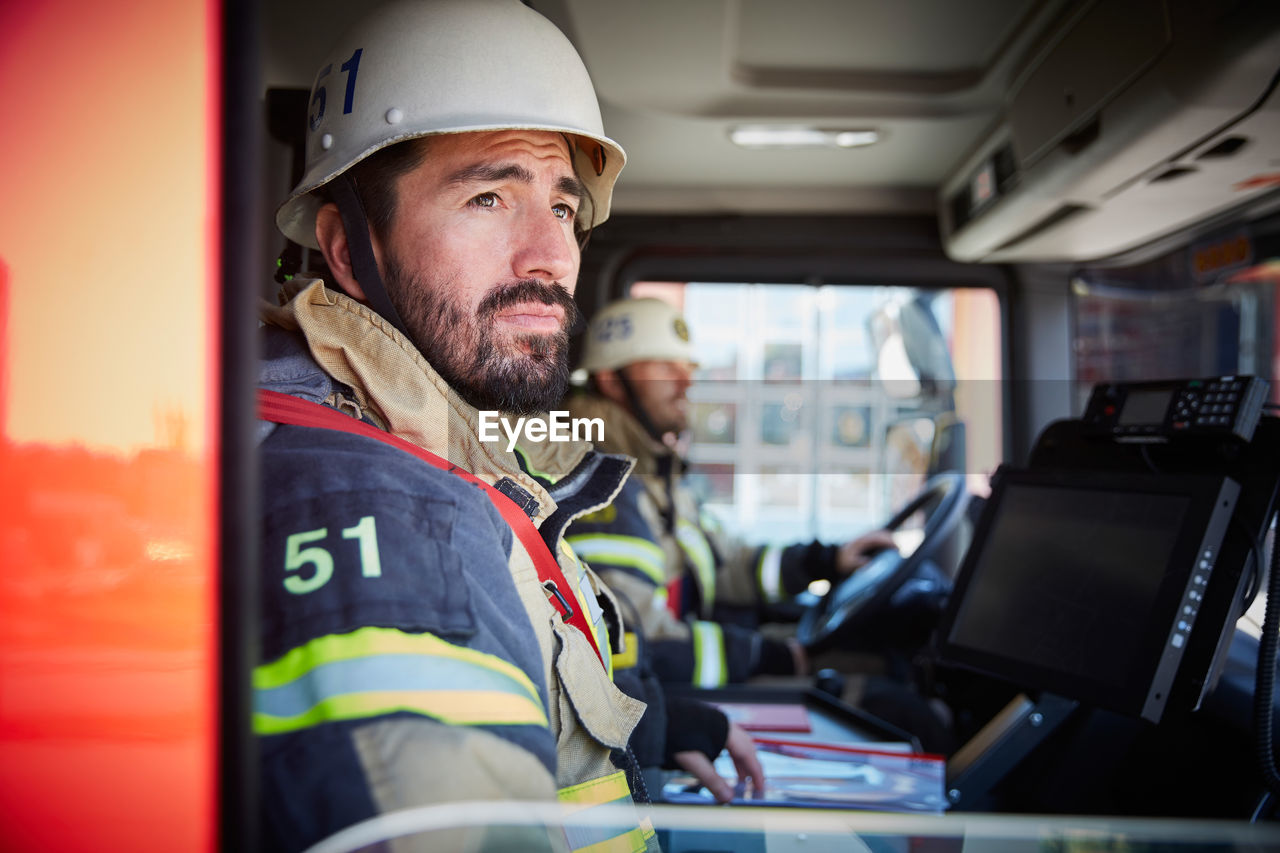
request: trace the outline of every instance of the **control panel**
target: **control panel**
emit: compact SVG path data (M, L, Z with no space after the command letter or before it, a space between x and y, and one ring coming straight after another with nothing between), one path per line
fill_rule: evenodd
M1171 688L1210 581L1225 534L1239 497L1240 487L1234 480L1224 477L1203 536L1196 552L1192 555L1193 563L1167 637L1164 649L1144 705L1142 717L1158 722Z
M1093 389L1083 420L1083 430L1089 435L1110 437L1120 441L1162 441L1181 436L1234 437L1244 441L1250 441L1259 420L1269 387L1266 380L1250 376L1221 376L1199 379L1099 384Z

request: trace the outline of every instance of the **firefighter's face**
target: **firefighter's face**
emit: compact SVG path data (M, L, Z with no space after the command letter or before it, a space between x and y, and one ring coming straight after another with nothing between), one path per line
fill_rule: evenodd
M565 392L568 373L568 332L578 314L572 298L581 259L573 223L583 196L583 186L573 171L566 139L551 132L504 131L448 135L430 139L422 164L398 180L396 214L378 250L390 296L418 348L457 392L478 408L525 413L552 408Z
M643 408L655 428L664 433L680 433L688 427L688 409L687 392L691 384L693 366L686 362L658 360L646 360L632 363L622 369L635 391L637 401Z

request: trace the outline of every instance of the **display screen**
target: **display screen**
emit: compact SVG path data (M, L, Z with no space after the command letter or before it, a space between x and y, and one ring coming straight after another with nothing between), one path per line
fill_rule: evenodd
M1119 415L1118 423L1123 426L1144 425L1158 425L1163 424L1172 394L1168 388L1152 390L1130 390Z
M940 625L939 650L944 662L978 670L1028 690L1041 690L1102 708L1147 717L1167 697L1173 675L1159 669L1171 652L1171 635L1180 618L1200 549L1210 528L1220 535L1235 498L1223 502L1224 477L1200 475L1116 474L1085 470L1025 471L1003 469L995 481Z
M1083 489L1015 484L1005 491L1001 512L988 533L962 606L950 633L951 642L989 653L1012 655L1051 669L1120 686L1129 676L1145 631L1147 617L1162 583L1190 499L1180 495L1133 495Z

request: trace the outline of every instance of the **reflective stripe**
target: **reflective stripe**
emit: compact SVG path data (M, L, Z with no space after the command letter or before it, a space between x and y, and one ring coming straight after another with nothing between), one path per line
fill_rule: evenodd
M623 647L619 650L615 651L611 657L612 668L615 670L633 668L638 663L638 652L639 644L637 635L633 632L625 632L623 636Z
M597 649L601 651L606 672L612 681L613 673L612 650L603 611L588 578L585 570L574 549L566 539L560 539L561 551L566 555L577 572L575 596L588 616L588 621Z
M762 548L757 568L757 577L763 600L767 603L775 603L783 600L786 596L781 580L781 560L784 548L774 545L770 545Z
M639 570L659 586L666 584L665 556L661 548L647 539L623 535L602 533L577 535L567 538L577 553L589 563L593 563L626 566Z
M532 464L527 452L517 445L513 449L519 456L523 462L525 470L531 475L541 479L553 485L558 481L558 478L535 468Z
M727 681L727 669L723 636L723 632L719 624L713 622L695 621L692 625L692 634L694 657L693 685L699 687L722 687Z
M583 814L593 808L601 806L621 806L633 803L624 771L619 771L613 774L563 789L558 792L558 798L565 807L566 815L564 830L570 848L577 853L612 853L618 851L637 853L646 849L646 840L653 832L646 834L644 825L638 821L629 825L574 825L568 815Z
M668 605L669 594L667 588L663 587L659 587L654 590L653 598L654 602L654 607L658 609L665 609Z
M632 796L624 771L618 771L612 774L572 786L560 789L557 795L560 802L565 805L567 813L573 813L597 805L608 803Z
M703 532L695 525L684 519L678 519L676 527L677 541L689 559L695 572L702 596L702 607L704 612L709 613L714 604L716 583L714 554Z
M647 837L639 827L631 829L617 835L594 843L582 844L575 843L577 830L586 829L592 836L610 832L606 827L593 827L587 828L566 826L565 831L566 839L574 853L642 853L648 848Z
M254 668L254 729L257 734L275 734L295 731L330 721L363 718L404 711L420 714L454 725L550 725L537 689L521 668L493 655L449 643L431 634L412 634L385 628L366 627L344 635L327 635L294 649L277 661Z

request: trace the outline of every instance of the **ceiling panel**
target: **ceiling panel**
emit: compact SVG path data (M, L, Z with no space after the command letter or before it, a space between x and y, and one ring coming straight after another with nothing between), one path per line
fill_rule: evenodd
M1038 33L1075 0L739 0L528 0L529 4L555 22L578 47L599 94L607 132L625 146L629 160L618 187L615 210L650 209L657 199L679 211L785 208L841 209L851 212L918 210L923 196L974 147L1001 110L1010 83ZM307 88L325 46L369 6L341 0L268 0L264 7L264 83ZM869 148L846 150L746 150L729 142L729 129L743 123L806 124L827 128L874 128L883 139ZM521 57L495 57L495 61L520 63Z
M732 23L731 47L736 62L758 68L844 70L858 72L967 73L980 72L995 61L998 51L1036 2L1030 0L911 0L889 3L878 0L792 0L786 4L773 0L744 0L723 4L726 18Z

